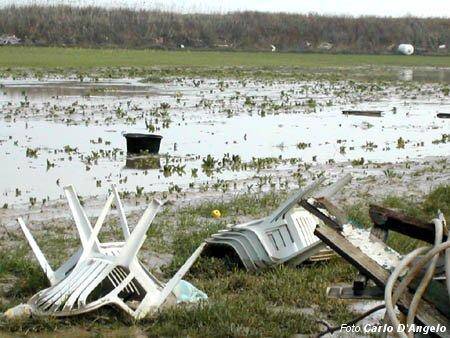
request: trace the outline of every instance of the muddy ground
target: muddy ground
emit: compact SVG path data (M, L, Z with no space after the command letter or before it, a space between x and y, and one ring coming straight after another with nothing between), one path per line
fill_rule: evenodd
M348 162L329 164L318 164L309 168L307 172L302 173L306 180L302 184L310 183L318 177L324 175L327 179L325 184L329 184L348 173L352 175L353 181L332 198L337 205L348 207L361 203L367 204L379 202L388 196L394 196L411 201L419 201L434 189L450 182L450 156L441 157L429 157L418 160L410 160L398 163L372 163L357 165ZM237 196L250 193L255 194L265 194L270 190L257 188L257 177L239 181L241 186L252 186L252 190L230 191L226 192L216 191L208 191L200 192L194 189L178 193L165 194L161 192L143 194L144 196L126 196L123 200L129 224L134 224L139 218L146 205L149 198L157 198L165 202L165 208L174 212L178 209L189 207L195 207L205 203L213 205L216 201L221 203L234 200ZM56 229L66 229L74 227L71 214L65 199L59 199L40 206L32 206L22 204L14 205L6 209L0 209L1 226L0 231L1 236L15 232L20 232L17 221L17 217L22 217L31 228L38 231L50 228L49 224ZM291 191L299 188L293 169L279 170L266 170L265 174L273 176L274 181L284 181L282 191L287 194ZM107 195L83 198L84 207L89 217L97 217L107 197ZM242 222L250 220L251 216L241 215L237 221ZM169 262L166 260L161 260L161 265ZM117 218L116 212L112 210L113 217ZM22 241L19 235L17 240ZM272 210L267 209L267 214ZM14 245L12 241L8 245Z

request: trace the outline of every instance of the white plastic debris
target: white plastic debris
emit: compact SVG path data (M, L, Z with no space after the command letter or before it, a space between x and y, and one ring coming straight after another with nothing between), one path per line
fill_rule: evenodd
M400 44L398 47L398 52L404 55L412 55L414 53L414 49L413 45L409 44Z
M343 236L364 253L380 265L386 269L391 270L395 268L398 264L402 257L400 254L389 247L384 243L380 241L375 241L370 238L370 231L365 229L357 228L350 224L344 224L342 232Z
M29 317L31 317L33 311L32 307L28 304L20 304L16 306L7 310L3 315L9 320L14 319Z
M331 50L333 48L333 44L328 42L323 42L319 44L318 48L322 50Z

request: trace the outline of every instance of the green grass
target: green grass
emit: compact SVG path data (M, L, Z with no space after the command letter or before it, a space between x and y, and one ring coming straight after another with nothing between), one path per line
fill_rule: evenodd
M210 67L235 67L239 66L250 67L294 67L311 68L367 66L371 65L382 66L421 66L448 67L450 60L450 56L412 56L390 55L350 55L283 53L255 52L228 52L206 51L169 51L147 50L63 48L53 47L1 47L0 52L0 67L49 68L70 68L87 69L99 67Z
M134 323L115 310L106 308L89 314L64 319L34 318L9 322L0 318L0 332L7 333L41 332L61 335L65 332L89 332L88 336L128 336L136 329L154 336L287 336L297 333L312 334L324 329L316 321L319 317L337 325L352 319L354 315L345 301L328 299L326 295L326 287L336 283L350 283L356 275L356 269L339 257L334 258L328 262L316 263L296 268L284 266L249 273L239 268L230 261L202 256L194 265L185 278L209 295L208 301L197 305L172 307L164 310L157 316ZM286 197L286 192L271 192L263 195L245 194L228 201L216 200L181 208L166 208L157 216L144 246L143 251L170 252L174 254L172 263L163 269L161 278L168 280L204 238L231 223L258 218L268 214ZM31 255L23 239L10 234L12 240L17 242L12 249L0 249L0 311L29 299L30 295L44 287L47 283L35 260ZM427 219L434 216L438 208L448 211L450 186L442 186L433 191L420 203L404 198L388 196L381 203L387 206L399 208L418 217ZM41 246L52 262L61 261L61 253L74 244L75 232L69 229L65 231L56 231L50 226L42 231L34 231ZM369 226L368 205L370 200L346 207L351 220L363 226ZM407 252L422 244L403 236L392 233L388 243L401 252ZM221 209L223 219L211 219L210 212L214 209ZM117 227L113 225L106 228L106 235L117 234Z

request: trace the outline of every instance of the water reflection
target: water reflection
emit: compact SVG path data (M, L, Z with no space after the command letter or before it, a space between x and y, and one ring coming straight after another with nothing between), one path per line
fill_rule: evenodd
M146 170L155 169L160 169L161 167L161 160L159 156L149 155L145 155L141 156L127 156L125 166L125 168L130 169Z
M397 79L401 81L405 81L428 82L437 82L450 83L450 69L446 68L435 69L429 68L420 68L416 69L410 68L401 68L397 73Z
M412 81L413 79L414 72L413 69L401 69L398 76L399 80L404 81Z

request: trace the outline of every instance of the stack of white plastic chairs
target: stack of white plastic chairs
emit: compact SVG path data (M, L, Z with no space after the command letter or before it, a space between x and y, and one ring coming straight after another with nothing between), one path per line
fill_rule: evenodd
M330 258L331 252L313 233L317 225L323 222L298 204L300 200L316 197L331 197L352 179L348 174L334 184L318 192L324 179L320 179L305 189L297 192L290 197L268 217L243 224L233 225L213 235L207 241L207 253L214 256L224 256L231 250L247 270L255 270L285 263L292 265L297 265L315 256L319 259Z
M194 301L207 298L205 294L181 279L198 257L203 249L204 243L199 247L167 284L161 282L147 270L137 257L138 252L146 239L146 233L162 204L157 199L153 200L131 233L129 228L118 192L115 186L93 228L90 223L73 187L69 186L64 189L83 246L54 272L22 219L18 220L21 227L36 257L50 282L51 286L35 294L28 302L32 309L33 314L40 315L63 316L73 315L88 312L105 305L113 305L121 309L134 318L139 319L156 311L168 298L172 294L177 300L177 288L185 290L187 284L192 294L189 300ZM113 202L118 210L124 241L103 243L99 242L98 235Z

